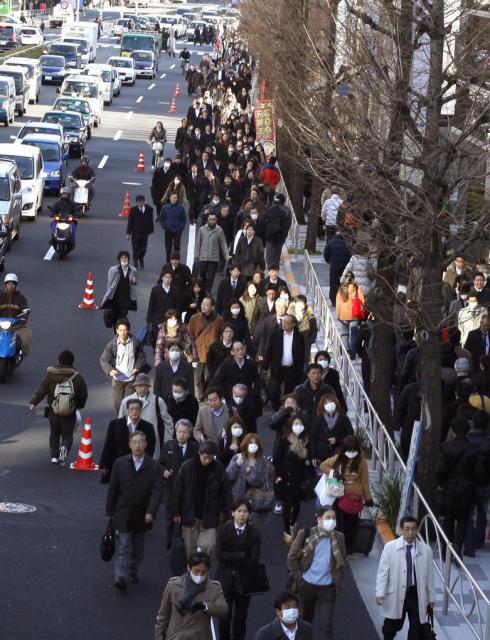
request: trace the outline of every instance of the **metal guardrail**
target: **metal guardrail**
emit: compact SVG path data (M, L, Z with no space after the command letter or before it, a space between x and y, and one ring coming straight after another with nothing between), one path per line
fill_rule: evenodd
M336 361L344 392L351 402L355 413L354 421L355 427L364 429L371 443L373 455L371 461L372 466L377 472L379 480L385 473L391 474L399 472L403 481L406 471L406 467L395 445L367 395L357 372L341 339L333 314L314 269L306 248L304 254L305 285L317 317L318 325L324 328L325 347ZM449 604L453 605L477 640L490 640L490 601L452 547L438 521L417 485L413 484L413 512L416 517L422 505L425 514L421 521L420 536L433 549L435 569L442 583L443 592L442 615L448 614Z
M302 226L306 231L306 225L300 225L298 222L291 202L289 196L280 168L278 166L281 177L281 179L276 188L276 193L282 193L285 197L285 205L289 207L292 213L292 223L288 233L288 236L286 242L288 247L292 248L296 259L298 256L298 252L300 244L300 230Z

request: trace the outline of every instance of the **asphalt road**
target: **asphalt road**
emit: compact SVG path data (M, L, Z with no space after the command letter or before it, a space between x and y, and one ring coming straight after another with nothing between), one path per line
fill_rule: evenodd
M89 383L89 400L83 417L92 417L95 457L99 456L107 423L113 416L110 385L99 367L99 356L112 334L103 325L101 312L79 310L87 272L94 273L96 298L99 303L105 289L106 274L120 249L130 248L125 233L125 221L118 217L126 189L134 196L143 192L149 199L151 153L145 139L157 119L162 119L169 133L168 153L174 156L173 134L189 103L184 90L177 100L177 114L167 114L177 81L182 84L178 60L162 55L156 81L138 79L134 87L123 87L120 97L104 112L102 124L95 132L86 150L97 173L96 195L90 216L79 223L77 247L64 262L43 259L49 248L49 222L46 206L53 199L46 197L43 212L34 222L23 222L21 238L8 256L6 269L19 274L21 291L27 296L32 310L30 324L34 337L33 351L5 386L0 386L0 500L35 506L35 512L19 514L0 513L0 639L5 640L87 640L152 638L154 619L169 572L164 548L163 509L155 527L147 536L147 548L139 585L130 588L125 598L114 594L112 565L101 562L97 548L105 525L104 510L106 487L100 484L98 474L72 471L49 464L48 425L42 414L42 405L34 412L28 411L28 402L47 366L56 362L58 352L69 347L76 354L76 365ZM251 602L248 639L258 627L271 620L273 595L283 588L287 578L279 517L271 515L263 528L263 559L267 564L272 587L270 593ZM338 602L335 620L335 640L350 640L360 634L364 640L378 638L349 571L345 591ZM150 242L145 270L140 273L138 288L138 310L129 317L135 330L143 326L148 296L163 263L163 230L157 229ZM30 106L27 117L16 119L16 128L21 122L40 117L56 98L54 87L42 87L40 105ZM115 40L107 37L100 40L97 63L119 52ZM146 173L135 173L139 150L145 150ZM8 141L17 128L0 129L0 142ZM312 524L310 504L301 516L301 522ZM186 256L187 230L183 238L182 253ZM264 428L265 439L270 451L271 440ZM69 168L75 168L77 161L71 158ZM76 455L79 433L71 457ZM96 168L106 158L103 168Z

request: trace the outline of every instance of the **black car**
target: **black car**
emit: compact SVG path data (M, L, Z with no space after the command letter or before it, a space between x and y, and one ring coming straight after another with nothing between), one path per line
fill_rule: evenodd
M70 151L75 150L80 154L80 156L84 154L86 144L88 137L88 132L87 125L81 113L77 111L59 110L53 110L45 113L40 122L59 123L63 127L65 138L65 144L69 145Z

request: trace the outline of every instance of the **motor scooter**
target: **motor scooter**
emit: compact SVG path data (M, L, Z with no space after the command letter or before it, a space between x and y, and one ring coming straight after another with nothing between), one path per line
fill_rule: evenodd
M61 260L70 252L75 248L75 242L76 228L78 221L76 218L70 215L64 218L59 214L54 213L51 217L52 221L50 226L51 230L51 239L50 243Z
M80 217L84 217L87 213L90 207L89 202L89 185L93 183L96 179L92 178L90 180L76 179L70 176L70 180L76 184L73 195L73 201L75 204Z
M22 351L16 331L26 324L30 310L26 309L15 318L0 317L0 383L5 384L15 368L19 366L23 359Z

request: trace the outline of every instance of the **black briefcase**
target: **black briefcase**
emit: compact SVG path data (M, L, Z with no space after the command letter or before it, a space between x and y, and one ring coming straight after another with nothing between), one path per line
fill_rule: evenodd
M174 530L172 538L170 557L170 563L169 561L172 576L182 576L186 571L187 560L185 544L182 535L182 526L179 524L175 524Z
M113 524L113 519L109 518L107 526L106 531L103 535L100 544L100 554L103 561L109 562L112 558L114 554L115 550L115 532Z

